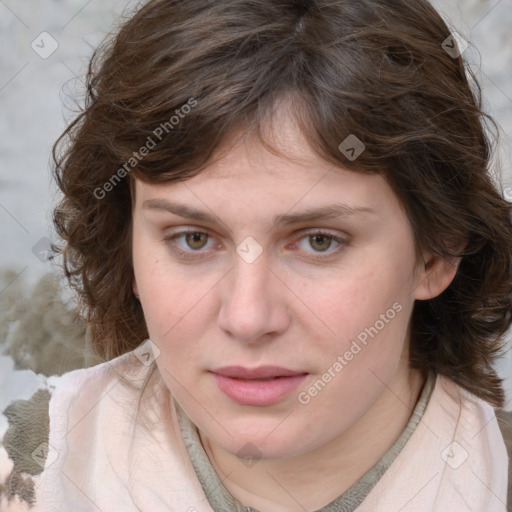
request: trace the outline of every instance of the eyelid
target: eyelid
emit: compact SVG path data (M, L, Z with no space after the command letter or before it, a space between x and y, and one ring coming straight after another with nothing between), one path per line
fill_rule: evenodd
M327 228L310 228L308 229L302 230L295 234L295 238L303 238L304 236L320 234L328 236L338 240L343 241L343 240L348 241L349 237L347 234L343 234L338 231L334 232L334 231Z

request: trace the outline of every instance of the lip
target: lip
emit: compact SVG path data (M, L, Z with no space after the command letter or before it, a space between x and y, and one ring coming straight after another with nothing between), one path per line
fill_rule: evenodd
M241 405L264 406L271 405L281 400L291 393L304 379L308 373L275 366L264 366L252 369L236 366L230 366L211 371L219 388L219 389L231 399Z
M222 376L240 379L265 379L279 377L288 377L300 375L304 375L306 372L294 370L282 367L274 366L261 366L257 368L251 369L240 366L227 366L211 371L214 373Z

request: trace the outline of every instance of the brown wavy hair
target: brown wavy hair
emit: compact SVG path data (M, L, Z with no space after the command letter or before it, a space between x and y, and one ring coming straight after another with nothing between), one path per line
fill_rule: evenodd
M498 407L503 405L505 393L492 363L504 348L504 334L511 322L511 206L503 198L490 174L490 158L497 128L482 110L480 86L463 58L445 50L450 30L427 0L224 0L150 0L95 50L88 69L85 107L53 146L54 174L64 196L54 213L67 278L80 295L83 316L89 322L97 351L108 359L135 348L148 335L141 306L132 293L131 216L134 177L149 182L181 181L200 173L227 134L243 127L262 137L262 124L271 117L278 99L293 97L293 114L315 151L327 161L354 171L383 174L399 198L413 228L418 247L427 248L444 257L462 257L455 279L438 298L416 302L411 320L411 366L444 374L471 392ZM362 154L352 161L338 147L351 134L366 145Z

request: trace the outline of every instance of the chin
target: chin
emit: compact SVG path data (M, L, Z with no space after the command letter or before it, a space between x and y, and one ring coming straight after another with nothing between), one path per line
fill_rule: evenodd
M263 459L265 460L290 458L301 454L307 449L304 443L303 435L298 432L294 435L289 429L284 426L285 421L281 426L276 429L275 422L271 428L266 423L264 427L253 420L243 435L236 426L231 427L236 434L232 437L227 436L222 439L212 439L215 443L221 445L225 450L241 459L245 459L249 462Z

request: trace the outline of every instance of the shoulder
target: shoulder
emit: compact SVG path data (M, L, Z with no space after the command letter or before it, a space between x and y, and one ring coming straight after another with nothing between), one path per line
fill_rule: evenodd
M47 459L37 487L36 498L38 509L47 511L88 510L91 501L101 510L178 510L193 497L201 503L205 496L189 459L181 436L173 400L158 371L151 342L146 342L134 351L90 369L76 371L55 380L48 411L50 422Z
M156 366L151 342L148 340L135 350L114 359L90 368L72 371L59 377L53 377L47 380L52 389L52 394L48 410L51 428L49 442L57 451L62 452L66 449L67 441L72 438L90 438L95 430L95 442L103 431L98 427L108 428L111 422L116 421L116 433L120 434L123 429L128 430L131 425L125 411L136 413L137 404Z
M457 435L467 439L471 438L474 442L489 443L501 454L506 456L505 435L508 439L510 426L507 422L508 413L495 409L492 405L468 391L448 377L438 374L436 384L435 394L438 410L443 412L448 422L456 426Z
M50 377L46 379L43 388L39 389L28 399L14 401L2 412L8 422L7 429L0 443L0 462L2 469L0 476L0 504L3 510L11 506L18 510L31 507L35 502L35 489L44 472L65 449L64 434L73 429L74 424L82 423L81 434L104 413L105 407L101 406L102 398L109 396L110 401L116 402L128 400L132 403L141 392L153 366L154 360L151 344L149 340L134 351L93 367L71 371L61 376Z
M399 510L417 512L429 512L433 510L480 511L489 510L504 512L507 498L508 459L503 438L498 425L494 407L469 393L448 377L438 374L422 418L406 444L366 499L362 510Z
M473 471L482 477L482 481L485 481L484 475L498 488L498 482L503 482L504 493L507 497L508 503L507 510L512 511L512 413L496 409L490 404L466 390L447 377L439 375L438 380L438 398L442 406L442 411L447 412L456 426L455 438L468 452L468 457L472 457Z

